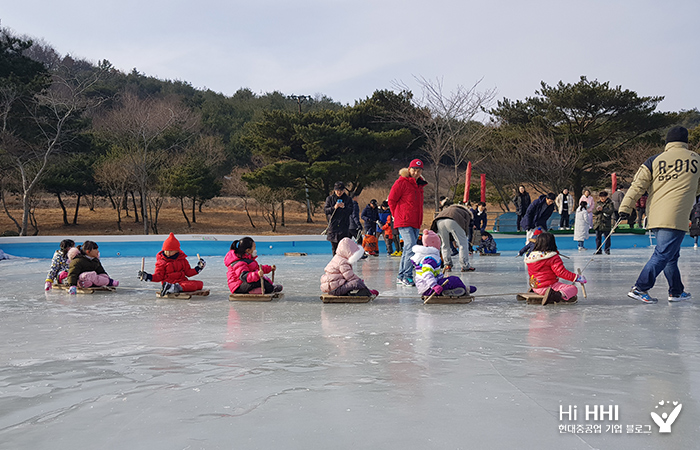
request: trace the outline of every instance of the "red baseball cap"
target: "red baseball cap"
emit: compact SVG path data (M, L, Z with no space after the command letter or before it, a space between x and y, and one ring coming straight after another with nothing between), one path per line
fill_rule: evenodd
M424 167L423 162L419 159L415 159L413 160L412 160L409 166L409 168L416 168L423 169Z

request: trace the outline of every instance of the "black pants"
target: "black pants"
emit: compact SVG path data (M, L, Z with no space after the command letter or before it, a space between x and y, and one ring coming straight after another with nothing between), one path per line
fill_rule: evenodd
M569 216L570 218L568 211L566 212L562 212L561 214L559 226L561 228L569 228Z
M606 231L596 230L596 254L601 254L601 250L600 247L603 241L610 233L610 231ZM606 254L610 254L611 243L611 239L609 237L605 242L604 250Z
M522 218L524 215L524 214L522 215L518 214L517 217L516 227L517 231L521 231L521 227L520 223Z
M242 283L235 291L234 293L239 294L244 294L249 292L253 289L261 287L261 280L251 283L244 281ZM264 283L264 293L272 293L274 288L272 284L267 279L263 279Z

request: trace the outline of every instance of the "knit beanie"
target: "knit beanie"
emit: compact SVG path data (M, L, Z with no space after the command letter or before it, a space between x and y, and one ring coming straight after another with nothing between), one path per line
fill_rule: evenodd
M69 260L72 260L73 259L80 254L80 250L78 248L74 247L72 247L72 248L68 250L67 255L66 255Z
M667 134L666 139L666 144L673 142L681 142L688 143L688 130L681 126L676 126L671 129Z
M441 245L441 241L439 236L431 230L423 230L422 240L423 246L429 247L433 247L440 250Z
M174 234L171 232L164 242L163 245L162 250L165 251L180 251L180 245L179 241L175 238Z

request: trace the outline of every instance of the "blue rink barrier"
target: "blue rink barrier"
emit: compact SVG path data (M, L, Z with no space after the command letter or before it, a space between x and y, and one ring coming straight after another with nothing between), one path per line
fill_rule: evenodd
M0 237L0 249L9 255L33 258L51 258L62 239L70 238L80 245L85 239L98 242L101 257L142 257L153 256L161 250L167 235L132 235L130 236L78 236ZM251 236L255 240L258 253L262 255L281 255L288 252L298 252L310 254L331 254L331 245L324 236L302 235L290 235L288 236ZM233 240L243 237L235 235L177 235L182 251L192 257L198 253L202 256L222 256L227 253ZM612 249L646 248L655 243L653 235L614 233L611 238ZM518 251L525 245L525 235L511 235L492 232L499 252ZM577 248L577 242L573 240L573 235L556 235L558 249L569 250ZM595 250L595 238L593 234L584 244L587 249ZM693 246L693 239L687 235L683 242L683 246ZM379 253L386 252L385 243L379 239Z

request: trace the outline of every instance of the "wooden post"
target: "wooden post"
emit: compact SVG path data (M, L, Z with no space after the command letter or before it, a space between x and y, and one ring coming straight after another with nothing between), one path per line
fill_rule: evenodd
M145 268L145 257L142 257L141 268L141 272L143 272Z
M587 298L586 287L585 289L585 284L581 283L580 282L582 289L582 293L583 291L584 298ZM582 272L580 268L576 270L579 276L581 276Z

